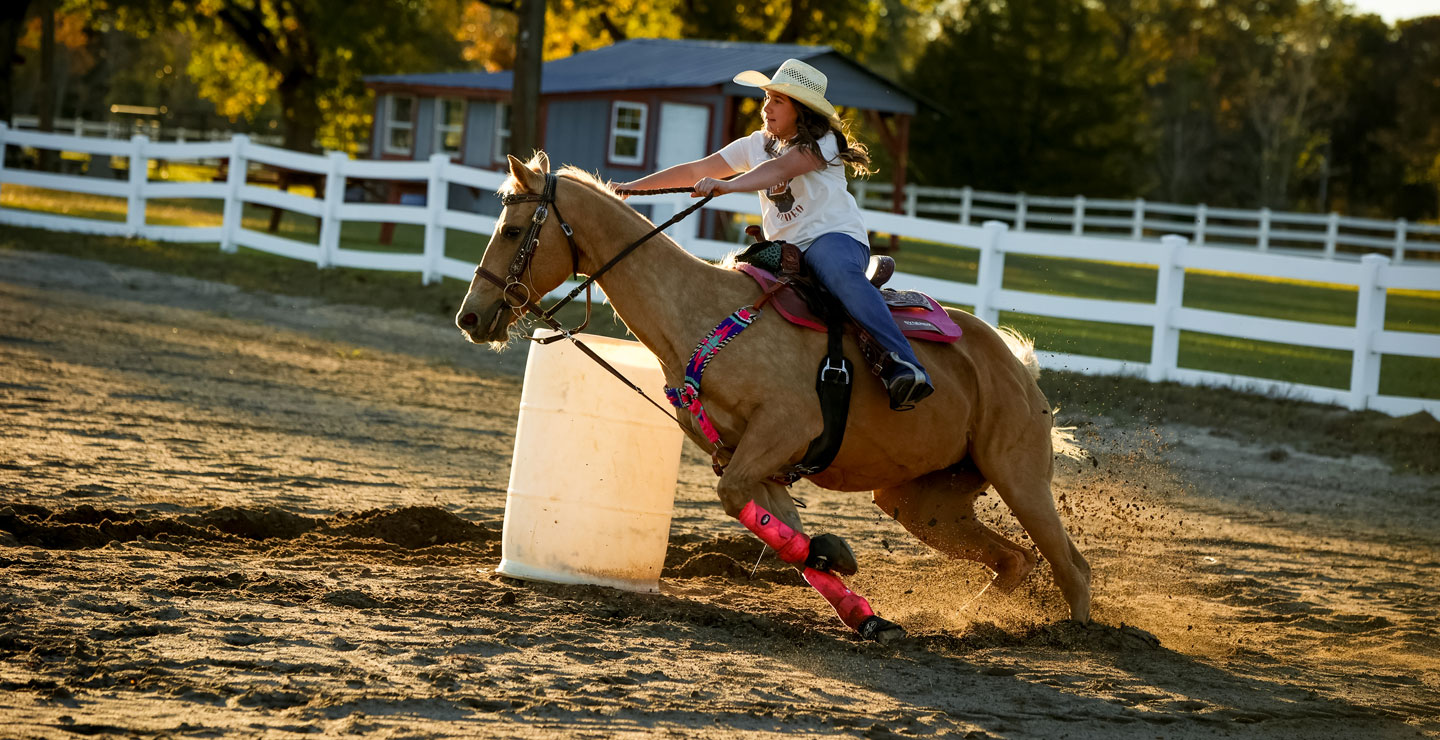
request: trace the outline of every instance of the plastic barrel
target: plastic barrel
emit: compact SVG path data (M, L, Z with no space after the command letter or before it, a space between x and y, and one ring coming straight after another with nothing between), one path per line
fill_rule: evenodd
M567 584L592 584L644 592L656 592L667 545L683 436L675 423L566 340L545 344L531 343L524 378L502 537L502 559L496 572L515 578ZM580 340L669 410L663 395L664 377L656 358L638 342L582 334Z

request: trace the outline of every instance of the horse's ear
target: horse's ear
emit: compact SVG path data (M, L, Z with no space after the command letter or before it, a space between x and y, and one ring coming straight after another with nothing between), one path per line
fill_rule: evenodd
M537 151L529 164L531 168L539 173L544 174L550 172L550 162L547 154L543 151Z
M518 189L524 192L535 193L542 192L544 187L543 173L535 171L512 155L507 155L510 173L517 183Z

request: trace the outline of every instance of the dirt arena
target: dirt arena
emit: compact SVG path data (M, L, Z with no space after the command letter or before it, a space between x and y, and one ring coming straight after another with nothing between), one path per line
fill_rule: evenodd
M1054 490L1066 521L1095 569L1095 626L1069 624L1044 565L1016 595L973 599L989 576L980 566L937 558L861 496L797 487L809 529L846 536L863 565L851 584L913 635L895 647L859 642L795 573L768 556L750 576L761 545L719 510L708 465L695 447L686 447L661 595L529 584L494 577L525 347L502 354L466 344L446 320L246 293L231 287L52 255L0 252L0 737L278 737L313 734L389 737L755 737L775 735L969 738L1440 737L1440 477L1396 474L1376 459L1311 456L1276 439L1257 447L1199 427L1128 428L1103 418L1070 418L1098 464L1062 462ZM980 499L990 521L1019 536L993 494Z

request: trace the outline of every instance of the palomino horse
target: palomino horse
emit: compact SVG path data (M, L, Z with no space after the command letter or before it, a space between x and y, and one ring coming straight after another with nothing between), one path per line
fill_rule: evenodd
M854 385L844 440L831 466L808 479L822 488L840 491L873 491L874 503L922 541L949 556L979 561L995 572L993 587L1013 590L1037 564L1034 554L992 531L976 518L973 502L988 484L993 486L1050 563L1073 620L1088 622L1091 598L1089 565L1064 530L1050 492L1053 463L1051 408L1036 383L1039 369L1032 349L966 312L949 310L965 334L954 344L916 342L914 348L934 380L935 394L904 414L892 411L879 380L860 378ZM826 336L764 315L712 359L702 389L709 417L731 450L717 489L726 513L737 518L751 501L798 532L800 517L786 488L770 479L786 466L798 462L823 426L815 391L816 364L826 351ZM654 226L592 176L569 166L560 171L546 197L548 159L541 153L527 164L510 157L509 197L478 269L502 276L514 264L544 196L569 220L574 235L564 234L563 218L540 222L529 267L517 267L519 284L504 290L477 274L457 314L457 324L472 342L505 344L517 315L508 302L546 295L575 271L591 275ZM755 303L761 291L748 275L697 259L661 233L597 280L628 329L658 358L669 386L680 387L693 347L734 310ZM865 367L852 336L845 337L845 353L856 368ZM709 449L689 414L679 414L691 439Z

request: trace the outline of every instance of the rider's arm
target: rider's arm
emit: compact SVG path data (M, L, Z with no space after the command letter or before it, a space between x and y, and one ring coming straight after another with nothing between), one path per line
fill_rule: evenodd
M721 155L717 152L702 159L680 164L627 183L617 183L612 186L618 189L656 189L688 187L705 178L723 179L735 174L736 170L729 165Z
M812 154L797 147L791 149L775 159L767 160L744 174L727 181L708 178L694 183L695 192L704 195L719 195L734 192L763 191L799 176L824 167L824 162Z

